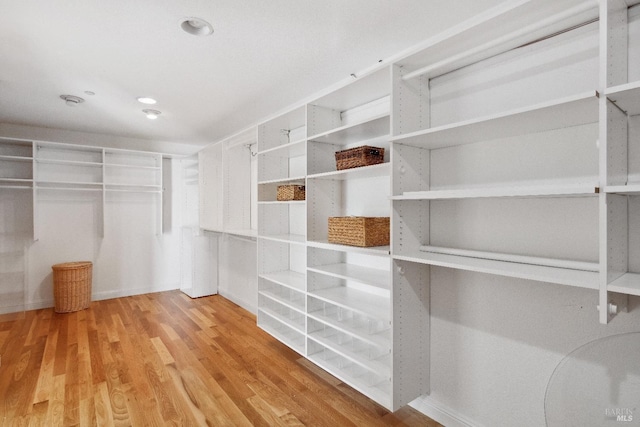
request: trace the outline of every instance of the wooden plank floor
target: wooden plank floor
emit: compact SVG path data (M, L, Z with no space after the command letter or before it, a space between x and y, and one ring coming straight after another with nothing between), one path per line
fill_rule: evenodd
M189 426L266 426L279 425L346 426L404 425L435 426L440 425L409 407L391 413L315 366L256 327L255 316L220 296L207 297L193 300L178 291L173 291L94 302L88 310L58 315L51 309L29 311L23 315L0 318L0 426L130 426L184 425Z

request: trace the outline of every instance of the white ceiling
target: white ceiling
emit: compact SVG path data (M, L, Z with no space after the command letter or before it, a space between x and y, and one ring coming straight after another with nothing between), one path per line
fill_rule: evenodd
M112 0L0 0L0 123L84 132L155 141L202 145L221 139L357 73L393 56L458 23L499 4L502 0ZM197 37L184 33L179 26L181 19L190 16L203 17L213 25L215 33L208 37ZM154 108L163 112L158 120L148 120L140 110L146 107L136 101L137 96L151 96L159 101ZM58 96L62 94L80 95L87 101L75 108L68 107ZM86 95L85 91L95 91L95 96Z

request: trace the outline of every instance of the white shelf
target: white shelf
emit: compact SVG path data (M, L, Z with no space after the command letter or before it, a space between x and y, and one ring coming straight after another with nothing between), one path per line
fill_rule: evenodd
M5 178L0 178L0 188L5 189L33 189L33 179Z
M32 188L31 186L27 186L11 185L0 185L0 188L5 189L18 189L20 190L27 189L31 190Z
M551 101L526 108L517 109L503 113L446 125L394 137L393 141L403 144L431 149L462 145L489 140L506 138L598 122L598 94L594 90L586 93Z
M609 88L605 92L607 98L613 102L630 116L636 115L640 114L640 81L634 82Z
M339 145L347 145L353 143L374 139L385 135L389 135L390 131L390 126L389 113L386 112L356 123L343 126L311 136L309 140L317 142L327 143Z
M303 185L305 181L306 177L304 176L299 176L297 177L292 177L275 179L271 180L260 181L259 180L258 185L270 184L298 184Z
M202 225L201 229L207 232L217 233L222 234L224 233L224 230L220 228L213 228L203 227Z
M302 335L304 332L304 319L301 325L283 315L277 312L266 307L260 307L259 310L270 317L275 319L282 323L283 323L301 333Z
M108 167L119 168L132 169L153 170L161 170L161 167L155 166L134 165L130 164L123 164L109 163L104 163L104 165Z
M362 247L343 245L330 243L325 240L323 241L309 241L307 242L310 247L346 252L358 253L381 256L382 255L390 255L390 246Z
M417 250L408 254L394 255L394 259L403 260L437 266L452 268L476 272L533 280L564 285L586 288L595 290L599 289L599 273L594 271L575 270L575 269L530 264L464 256L421 251ZM487 253L486 257L491 257L492 253Z
M257 237L269 240L287 243L302 244L306 243L306 239L304 235L287 234L283 234L279 235L258 235Z
M34 181L33 179L21 178L1 178L0 176L0 182L7 182L26 183L33 183Z
M306 200L295 200L283 201L271 200L269 201L258 201L259 206L260 205L302 205L306 203Z
M390 358L388 353L379 358L383 360L387 358L386 362L373 359L368 359L366 355L361 352L354 351L346 347L340 343L332 336L324 336L323 331L319 331L308 334L308 337L314 341L330 349L340 355L364 368L369 370L374 373L390 380L391 375L391 371L389 366Z
M351 323L343 322L337 320L333 317L328 316L319 311L315 311L313 312L308 312L309 319L310 318L330 326L337 330L359 338L363 341L381 348L384 349L391 350L391 342L390 329L380 332L371 335L366 328L361 326L355 326Z
M294 329L284 324L278 328L264 322L259 321L258 326L287 346L293 349L302 355L304 355L304 336ZM270 318L273 322L278 322L280 321Z
M338 171L334 171L310 175L306 178L311 179L342 180L369 178L389 176L391 171L390 163L381 163L381 164L366 166Z
M159 190L162 189L162 185L146 184L134 184L130 183L126 184L114 183L110 183L106 182L104 186L111 186L115 188L142 188L155 189Z
M311 271L347 280L351 280L379 288L388 290L390 289L391 275L389 271L365 267L357 265L342 263L309 267L307 271Z
M27 162L32 162L34 158L30 157L20 156L4 155L0 155L0 160L8 161Z
M342 356L331 357L326 355L320 354L313 354L308 356L309 360L359 391L389 409L391 400L390 394L391 384L389 381L383 381L375 385L370 385L368 379L371 375L367 373L356 373L351 369L344 367Z
M38 188L56 188L56 186L65 186L72 185L90 187L100 187L98 189L102 189L103 183L99 182L84 182L62 181L49 181L37 180L35 182Z
M390 299L355 289L346 287L336 287L314 291L309 291L309 295L315 298L353 311L370 317L384 321L390 321Z
M606 193L620 194L635 195L640 195L640 184L628 184L626 185L610 186L606 186L604 189Z
M272 292L264 290L260 290L259 294L276 302L295 311L299 312L304 315L305 307L304 296L302 295L300 296L301 300L300 302L291 301L276 294Z
M45 158L36 158L35 161L42 164L54 164L61 165L78 166L99 167L103 167L103 163L99 162L74 161L70 160L47 159Z
M257 153L259 156L269 154L276 154L285 157L297 157L302 156L306 154L306 141L307 140L303 139L284 144L264 150Z
M599 192L598 187L594 184L577 184L573 185L560 185L554 186L550 185L528 186L510 186L487 188L473 188L454 190L440 190L426 191L406 192L400 196L394 196L390 198L393 200L427 200L450 199L481 198L524 197L561 197L584 196L596 196Z
M263 278L270 281L286 287L297 291L304 292L306 287L305 275L301 273L293 271L287 270L288 271L283 271L267 273L260 274L259 277Z
M608 291L640 296L640 274L636 273L628 273L630 272L624 274L609 284L608 283L607 289Z
M127 184L119 184L105 183L105 191L110 192L118 192L141 193L162 193L162 186L158 185Z
M257 236L257 230L253 229L226 229L225 228L224 233L232 235L241 236L251 238L256 238Z

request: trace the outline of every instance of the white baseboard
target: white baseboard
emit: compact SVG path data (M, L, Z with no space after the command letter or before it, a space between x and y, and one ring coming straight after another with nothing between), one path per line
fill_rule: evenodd
M175 290L179 289L179 284L168 284L161 287L152 287L117 290L92 293L92 301L97 301L130 296ZM54 300L52 296L50 299L46 299L28 302L23 305L19 305L4 307L0 308L0 314L4 314L48 308L54 307Z
M245 300L225 291L218 290L219 295L229 300L245 309L255 315L256 315L257 311L257 307Z
M121 290L107 291L95 293L92 294L92 300L96 301L131 296L145 294L175 290L179 290L179 284L169 284L159 287L152 287L140 288Z
M483 426L452 409L432 399L428 395L424 395L409 403L410 406L443 425L447 427L483 427Z

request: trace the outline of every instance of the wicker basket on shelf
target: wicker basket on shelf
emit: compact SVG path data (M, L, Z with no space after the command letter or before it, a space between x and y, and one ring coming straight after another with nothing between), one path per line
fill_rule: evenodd
M55 312L60 313L64 313L78 311L89 307L91 299L92 275L92 263L88 261L83 261L79 262L72 262L57 264L52 266L53 274Z
M390 217L330 217L328 223L328 242L333 243L361 247L382 246L389 245L390 239Z
M303 185L281 185L277 187L277 201L305 200L306 195L305 186Z
M368 146L363 146L339 151L335 153L336 165L337 170L341 170L378 164L384 162L384 148Z

